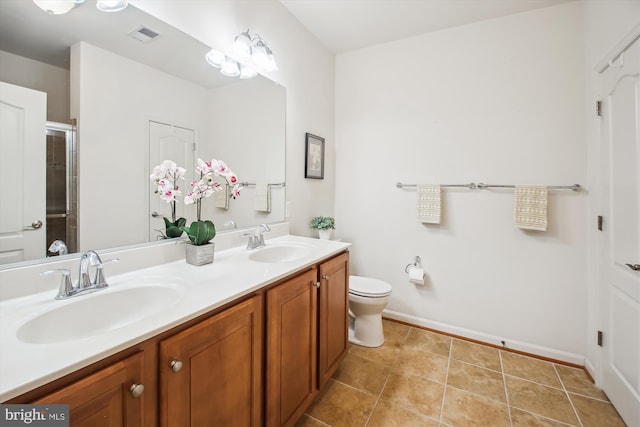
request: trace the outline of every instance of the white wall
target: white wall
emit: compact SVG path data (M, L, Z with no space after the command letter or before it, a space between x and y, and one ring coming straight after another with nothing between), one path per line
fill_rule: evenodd
M70 123L69 106L69 70L26 58L4 51L0 51L0 80L9 83L47 93L47 120L62 123Z
M586 348L586 206L589 192L551 191L549 198L549 228L547 232L524 232L513 227L513 190L445 190L442 225L421 225L416 218L416 191L396 189L395 182L455 184L474 182L509 184L585 185L587 180L584 111L584 82L582 6L577 2L463 26L339 55L336 59L336 218L339 235L352 243L352 272L380 278L392 284L393 292L388 308L407 320L465 335L517 348L578 363ZM403 268L418 254L430 277L427 287L409 285Z
M593 190L598 190L598 171L599 121L594 111L595 100L601 99L598 76L595 66L609 55L616 44L628 34L634 26L640 25L640 0L613 0L605 2L597 0L584 0L584 8L585 86L585 104L586 140L589 152L588 158L589 182ZM594 226L596 216L604 213L599 210L600 199L606 195L594 192L589 201L589 226L588 299L587 346L587 365L598 384L600 380L599 370L600 348L596 344L596 330L606 330L604 319L599 319L599 304L597 282L598 254L596 250L598 234Z
M78 117L79 159L79 251L120 246L148 241L148 228L143 219L148 211L148 198L140 195L149 194L149 179L147 122L151 119L200 131L200 124L205 122L206 100L201 87L179 79L86 43L82 42L72 47L72 61L71 79L73 83L71 105L73 117ZM82 93L81 97L74 97L73 93Z
M334 57L277 0L222 0L212 1L184 0L179 2L168 0L133 0L133 5L163 20L216 49L226 50L239 33L249 28L263 37L275 54L280 70L267 76L287 88L286 135L286 195L291 204L290 231L295 234L311 236L315 235L307 224L314 215L331 215L334 210L334 172L335 168L334 129ZM326 138L325 180L304 179L304 141L306 131Z
M272 184L285 182L285 156L286 90L266 78L255 78L248 80L236 79L233 83L208 90L207 132L209 140L202 144L201 156L206 159L223 159L242 181L258 184ZM203 209L214 214L217 229L222 230L226 221L233 220L241 227L248 225L280 221L285 217L285 195L286 187L271 187L271 212L255 211L256 186L249 186L241 190L241 197L230 201L230 210L215 208L214 197L204 200Z

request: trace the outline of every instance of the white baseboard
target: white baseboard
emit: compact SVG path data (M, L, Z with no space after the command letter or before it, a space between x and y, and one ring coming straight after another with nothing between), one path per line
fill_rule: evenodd
M585 356L571 353L555 349L518 341L508 340L503 345L502 341L504 338L469 329L454 326L390 310L383 310L383 317L404 322L410 324L423 327L477 341L527 353L534 355L580 366L586 366L586 360ZM591 367L590 373L592 369L591 363L587 368Z

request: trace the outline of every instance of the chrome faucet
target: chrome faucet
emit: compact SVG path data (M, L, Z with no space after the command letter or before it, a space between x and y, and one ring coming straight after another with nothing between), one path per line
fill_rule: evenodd
M242 235L248 237L247 247L246 248L250 250L266 246L263 233L271 231L270 227L266 224L259 224L254 234L246 233Z
M104 261L103 262L97 252L91 250L81 255L79 270L79 276L77 284L73 285L69 269L57 269L45 271L40 275L48 275L58 273L62 274L59 290L56 299L66 299L83 293L87 293L108 287L108 284L104 275L104 265L110 263L120 261L117 258ZM93 280L91 280L90 273L90 267L95 267L95 274Z
M68 254L68 248L66 244L63 240L59 240L59 239L52 242L48 249L48 251L52 253L56 253L59 255L63 255Z

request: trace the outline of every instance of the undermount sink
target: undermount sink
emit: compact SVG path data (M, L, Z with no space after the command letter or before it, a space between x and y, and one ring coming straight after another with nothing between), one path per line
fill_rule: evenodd
M37 344L49 344L86 338L115 330L124 327L160 312L178 302L182 293L180 287L173 284L159 283L153 283L140 286L127 287L117 290L110 290L99 291L86 295L75 297L65 305L49 310L26 322L16 332L17 338L23 342Z
M311 253L311 247L305 245L291 244L284 244L280 245L268 246L252 253L248 258L253 261L266 263L291 262L306 257Z

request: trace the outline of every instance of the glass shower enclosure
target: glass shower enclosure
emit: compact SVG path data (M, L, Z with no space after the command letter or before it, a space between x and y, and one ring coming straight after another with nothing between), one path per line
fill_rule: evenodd
M75 125L51 122L47 122L46 131L46 240L47 256L60 255L77 251L77 222L77 158L76 129Z

